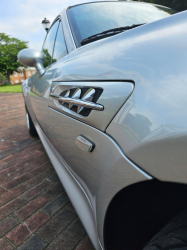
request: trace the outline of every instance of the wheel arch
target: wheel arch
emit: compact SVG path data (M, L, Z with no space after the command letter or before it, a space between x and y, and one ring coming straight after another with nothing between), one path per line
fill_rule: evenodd
M187 185L169 182L163 182L153 179L154 180L145 181L130 185L116 194L110 203L107 210L104 223L104 245L107 250L117 249L121 249L120 246L123 245L123 249L134 250L134 249L138 250L143 248L146 244L163 226L179 213L187 208L187 201L186 197L187 193Z

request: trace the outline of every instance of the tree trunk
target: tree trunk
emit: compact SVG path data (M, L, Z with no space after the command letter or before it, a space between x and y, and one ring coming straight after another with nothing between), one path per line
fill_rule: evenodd
M24 75L24 80L28 79L26 77L26 71L24 67L23 71Z
M8 69L7 76L8 83L11 83L10 75L11 75L9 70Z
M9 73L7 79L8 77L8 83L11 83L10 75Z

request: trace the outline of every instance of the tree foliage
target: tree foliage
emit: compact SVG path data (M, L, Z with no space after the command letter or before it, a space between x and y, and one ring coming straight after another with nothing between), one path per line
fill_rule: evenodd
M5 34L6 33L0 33L0 73L7 77L8 79L9 80L10 80L10 76L13 72L18 70L18 67L22 66L17 60L17 55L19 52L21 50L28 47L27 44L29 42L19 40L19 39L11 37L10 36Z
M51 59L52 59L50 54L49 53L47 49L43 49L43 51L42 51L45 56L45 59L44 68L50 65L51 63Z
M164 6L169 7L175 10L182 11L187 10L187 0L143 0L143 1L141 0L141 2L147 2L155 4L163 5ZM138 1L140 0L136 0L134 1Z
M6 78L1 72L0 75L0 83L6 80Z

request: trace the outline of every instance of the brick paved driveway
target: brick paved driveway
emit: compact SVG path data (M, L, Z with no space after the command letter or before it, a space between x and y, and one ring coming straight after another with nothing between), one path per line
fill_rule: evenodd
M94 250L69 200L39 139L30 137L26 125L24 103L22 94L0 94L0 239L0 250L9 250L13 249L40 250L44 249L53 250Z

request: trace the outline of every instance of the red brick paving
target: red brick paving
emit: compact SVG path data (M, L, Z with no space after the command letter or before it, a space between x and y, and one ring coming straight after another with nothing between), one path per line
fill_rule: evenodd
M22 224L8 234L7 237L13 244L17 246L22 242L30 235L46 222L50 217L45 214L41 212L38 212L38 213L32 216L32 217Z
M28 180L33 176L29 173L26 173L24 174L19 177L15 179L10 181L10 180L5 181L8 182L3 185L6 189L12 189L19 185L20 184L27 181Z
M18 197L13 200L9 202L1 207L0 208L0 219L2 219L6 217L8 215L15 211L19 208L23 206L25 204L25 200L20 197Z
M22 207L22 208L15 212L15 215L20 218L19 219L23 220L29 216L42 207L48 203L51 199L44 196L38 196L38 197L28 203Z
M33 138L29 135L26 124L24 103L22 94L10 94L0 94L0 187L0 250L10 250L15 249L19 250L34 249L40 250L44 249L51 250L95 250L86 234L85 230L80 222L74 209L70 202L39 139L40 138Z
M89 249L90 250L94 250L94 248L90 241L88 237L84 240L83 244L79 247L79 250L85 250Z
M8 191L4 188L2 187L0 187L0 188L0 195L4 194L4 193Z
M14 216L10 216L6 218L5 219L0 221L0 236L2 236L6 233L8 232L12 229L19 224L19 220L13 217Z
M10 250L14 249L6 240L5 238L4 238L0 240L0 249L6 250Z
M4 204L11 200L19 195L23 193L29 189L29 186L25 183L23 184L22 184L16 187L15 189L11 190L0 196L0 204Z

